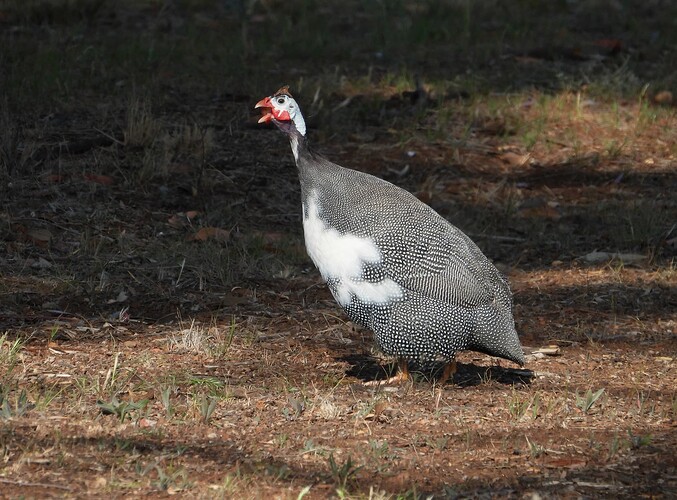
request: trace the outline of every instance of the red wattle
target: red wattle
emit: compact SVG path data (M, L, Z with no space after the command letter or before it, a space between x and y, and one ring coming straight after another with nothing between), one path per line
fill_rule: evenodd
M288 111L286 110L278 111L274 108L273 107L272 112L277 120L280 121L290 121L291 119Z

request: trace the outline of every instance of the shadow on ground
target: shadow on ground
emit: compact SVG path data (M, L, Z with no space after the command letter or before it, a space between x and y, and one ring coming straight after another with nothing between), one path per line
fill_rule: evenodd
M534 375L531 370L515 369L498 366L478 366L473 364L457 363L457 371L453 378L453 385L464 387L475 386L493 381L506 385L529 385ZM387 380L397 372L397 362L382 364L374 357L362 354L354 354L337 358L338 360L350 363L350 367L346 372L347 376L354 377L364 382ZM437 363L432 366L420 366L410 363L415 382L419 380L424 383L432 383L440 377L444 368L444 364ZM446 386L451 386L452 382L448 382Z

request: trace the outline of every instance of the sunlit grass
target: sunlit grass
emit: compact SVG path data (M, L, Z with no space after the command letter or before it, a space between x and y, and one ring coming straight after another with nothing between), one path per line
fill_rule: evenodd
M669 380L674 361L671 353L653 349L675 329L670 297L676 277L672 246L675 205L664 185L674 176L676 112L673 105L656 103L656 92L674 89L674 68L665 63L675 42L673 6L664 3L660 16L635 15L626 5L603 8L599 3L518 1L282 2L32 0L6 2L0 9L0 74L6 76L0 89L0 241L0 314L11 326L0 335L1 469L3 479L58 485L53 474L78 476L57 494L181 494L199 497L326 496L336 494L349 498L417 498L412 471L443 471L465 479L448 489L449 496L462 496L477 487L511 487L549 461L573 458L567 481L596 473L595 465L616 467L668 449L666 429L677 407ZM334 161L383 176L411 190L470 235L511 277L520 332L531 345L550 340L562 346L562 356L529 361L536 374L530 385L511 386L493 378L488 369L442 389L420 379L404 390L366 390L348 371L347 354L367 352L369 333L356 333L339 315L303 250L297 178L283 137L254 128L253 103L288 83L308 118L310 139ZM104 136L112 141L74 155L65 145ZM622 26L621 53L611 56L595 43L618 35ZM221 229L221 239L195 240L198 230ZM49 232L48 245L29 238L34 226ZM483 356L462 353L463 364L494 363ZM585 254L605 251L609 259L591 264ZM86 180L89 173L106 175L109 185ZM636 342L636 353L616 348L618 342ZM497 467L494 483L476 475L491 469ZM623 262L623 253L640 258L636 263Z

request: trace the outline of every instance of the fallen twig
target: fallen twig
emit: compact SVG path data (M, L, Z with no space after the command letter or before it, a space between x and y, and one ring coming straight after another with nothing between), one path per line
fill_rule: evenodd
M54 488L64 490L71 491L70 487L54 484L33 482L15 481L7 479L0 478L0 483L29 487L33 487Z

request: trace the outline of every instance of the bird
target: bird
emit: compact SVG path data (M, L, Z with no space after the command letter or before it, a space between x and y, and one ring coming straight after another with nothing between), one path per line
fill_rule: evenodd
M523 367L525 358L515 326L512 310L512 294L507 280L469 237L408 191L378 177L333 163L309 147L304 117L288 86L284 86L272 95L259 100L254 107L262 113L257 123L272 123L288 137L300 180L302 204L302 220L306 250L335 299L352 322L372 331L377 348L397 360L398 372L386 381L370 381L375 384L398 383L411 379L408 363L444 363L444 368L437 384L445 384L456 372L456 352L470 350L509 360Z

